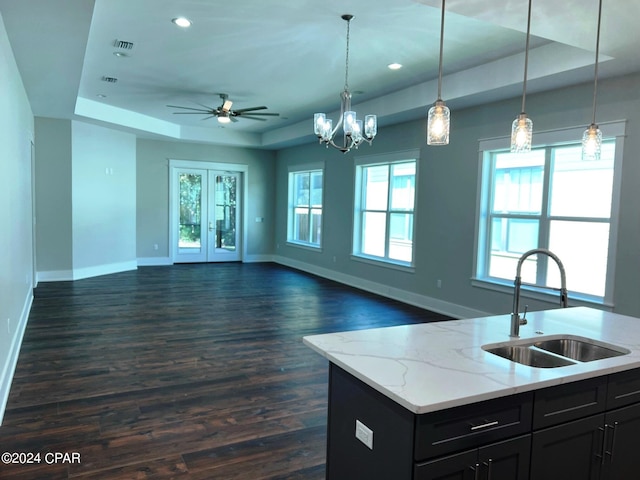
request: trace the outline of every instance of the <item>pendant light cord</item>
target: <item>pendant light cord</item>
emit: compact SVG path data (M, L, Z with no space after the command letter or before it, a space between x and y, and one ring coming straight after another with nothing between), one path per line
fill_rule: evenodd
M439 63L438 89L437 98L439 100L441 100L442 72L443 60L443 44L444 28L445 6L445 0L442 0L441 24L440 35L440 40Z
M596 116L597 83L598 79L599 48L600 42L601 19L602 7L602 0L599 0L599 6L597 27L596 48L595 65L594 80L593 107L592 124L595 124Z
M527 29L525 51L525 56L524 75L523 88L522 105L521 112L524 113L525 109L526 87L527 83L528 59L530 38L531 10L532 12L532 0L529 0L528 10L527 25Z

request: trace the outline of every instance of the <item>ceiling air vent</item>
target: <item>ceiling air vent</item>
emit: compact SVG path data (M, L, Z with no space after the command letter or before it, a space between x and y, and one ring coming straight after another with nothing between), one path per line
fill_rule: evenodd
M134 43L132 42L120 40L116 39L114 42L114 47L124 50L132 50L134 45Z
M118 79L114 77L104 76L102 77L102 81L109 83L117 83Z

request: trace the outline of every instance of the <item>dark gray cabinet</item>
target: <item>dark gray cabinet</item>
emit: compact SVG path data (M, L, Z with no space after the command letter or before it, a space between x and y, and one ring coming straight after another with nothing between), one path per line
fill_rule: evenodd
M416 464L414 480L447 480L462 479L476 480L480 479L495 480L525 480L529 478L530 439L532 435L527 434L519 437L495 443L472 450L425 462Z
M640 369L607 375L430 413L416 415L335 365L330 365L327 458L327 480L571 480L622 480L639 478L636 446L640 427ZM358 438L357 421L371 431L370 445Z

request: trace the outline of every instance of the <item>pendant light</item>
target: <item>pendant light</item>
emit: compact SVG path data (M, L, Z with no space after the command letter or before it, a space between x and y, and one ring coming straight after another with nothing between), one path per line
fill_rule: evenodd
M584 132L582 140L582 160L600 160L602 141L602 133L595 122L596 118L596 109L597 87L600 34L602 5L602 0L599 0L599 5L597 27L595 65L593 103L592 114L592 121L590 125Z
M523 90L521 112L512 124L511 143L511 152L516 153L527 152L531 151L533 124L525 112L526 89L530 32L531 14L532 0L529 0L528 9L525 54Z
M445 0L442 1L439 61L438 90L437 99L433 106L428 110L427 141L427 145L449 145L450 120L450 111L441 98L442 72L444 27L445 7Z

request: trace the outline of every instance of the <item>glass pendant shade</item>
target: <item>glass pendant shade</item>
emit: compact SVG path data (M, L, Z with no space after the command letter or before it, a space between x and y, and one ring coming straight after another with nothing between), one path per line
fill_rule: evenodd
M514 153L530 152L532 144L533 122L527 117L526 113L522 113L512 122L511 145L511 152Z
M326 115L323 113L315 113L314 116L314 132L318 137L322 137L323 132L324 128L324 124L326 120Z
M600 160L602 141L602 133L597 124L592 124L584 131L582 142L582 159L592 161Z
M356 111L344 111L343 125L344 133L348 135L353 133L356 122Z
M372 139L376 136L377 132L377 115L365 115L364 128L364 134L367 139Z
M427 137L427 145L449 145L450 119L450 111L449 109L442 100L437 100L433 106L429 110L428 114Z
M218 122L224 124L230 123L231 121L230 117L227 115L221 115L217 117Z

